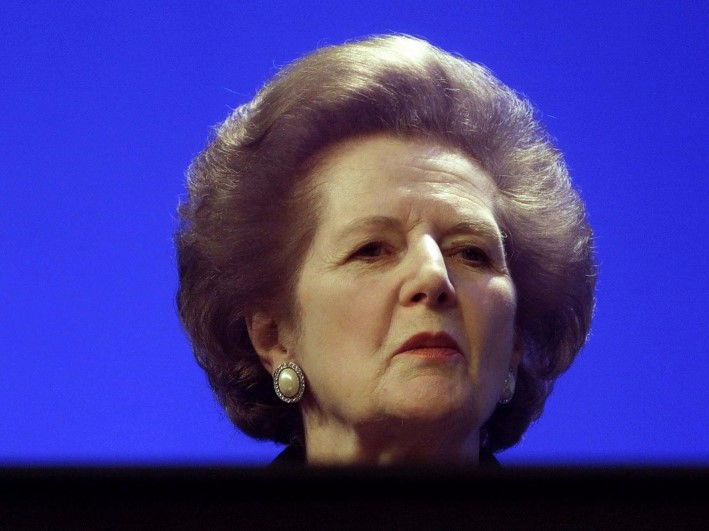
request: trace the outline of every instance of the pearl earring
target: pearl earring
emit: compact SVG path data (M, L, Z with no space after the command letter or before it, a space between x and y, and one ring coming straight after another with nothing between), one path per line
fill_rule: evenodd
M510 402L514 396L516 384L516 377L513 371L510 369L505 379L501 396L498 403L504 405Z
M291 362L286 362L279 365L276 369L273 375L273 381L274 389L278 397L283 401L287 403L293 403L297 402L302 398L305 388L305 378L303 373L299 366Z

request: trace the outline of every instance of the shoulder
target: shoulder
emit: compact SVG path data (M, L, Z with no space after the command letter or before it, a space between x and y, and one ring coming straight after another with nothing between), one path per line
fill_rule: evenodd
M293 445L289 445L276 456L270 464L270 466L289 465L305 465L306 463L305 453L303 449Z

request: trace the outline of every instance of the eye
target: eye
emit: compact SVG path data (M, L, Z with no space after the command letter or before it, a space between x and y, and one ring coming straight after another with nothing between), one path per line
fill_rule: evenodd
M353 253L352 258L369 259L379 258L385 254L386 250L384 244L380 242L371 242L364 245L359 248Z
M484 251L477 247L464 247L458 251L459 254L464 261L472 265L482 266L490 264L490 260L488 256Z

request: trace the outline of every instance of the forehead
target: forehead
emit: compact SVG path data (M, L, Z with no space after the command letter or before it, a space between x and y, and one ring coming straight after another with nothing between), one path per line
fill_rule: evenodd
M417 203L431 207L438 203L442 205L466 207L476 206L493 212L497 189L490 176L479 163L461 152L436 141L425 139L404 139L386 135L375 135L369 137L353 139L334 145L322 153L311 175L312 182L318 189L330 211L334 210L341 215L348 214L356 215L358 209L378 206L383 210L395 209L394 198L413 200Z

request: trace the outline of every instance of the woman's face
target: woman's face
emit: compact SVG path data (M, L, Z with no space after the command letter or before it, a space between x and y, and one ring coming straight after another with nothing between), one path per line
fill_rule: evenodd
M307 377L309 397L302 403L307 431L318 425L360 430L412 425L449 429L469 437L489 418L500 396L507 371L518 363L520 352L515 353L516 292L506 264L501 232L494 215L496 188L488 175L476 162L455 151L429 141L397 139L389 136L376 136L344 142L329 150L311 176L323 200L323 212L311 247L304 260L297 285L298 325L288 349Z

